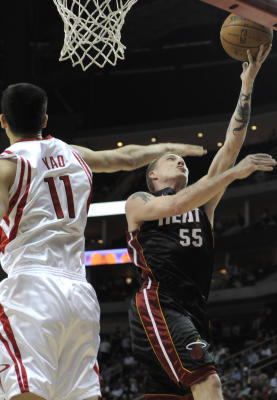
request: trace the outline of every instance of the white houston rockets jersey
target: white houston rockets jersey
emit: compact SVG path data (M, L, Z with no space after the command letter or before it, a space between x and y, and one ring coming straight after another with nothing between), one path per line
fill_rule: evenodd
M45 271L55 274L85 280L84 253L84 231L87 219L87 214L92 192L92 177L90 169L77 152L67 144L49 135L46 139L29 139L17 142L12 145L1 154L0 158L13 159L17 161L17 168L15 180L9 192L9 207L7 213L0 223L1 243L1 263L3 268L9 276L24 272L40 272Z

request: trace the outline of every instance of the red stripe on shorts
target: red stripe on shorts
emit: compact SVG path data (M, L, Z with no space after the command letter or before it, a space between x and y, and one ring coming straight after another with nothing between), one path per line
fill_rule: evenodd
M136 298L137 309L146 334L154 352L158 360L171 379L177 384L181 383L187 387L199 382L212 374L216 373L215 367L212 365L208 365L193 371L186 369L182 364L174 344L169 330L160 305L158 293L159 282L151 282L150 277L148 282L146 281L141 290L137 293Z
M0 241L1 239L0 246L0 250L3 254L5 250L5 246L8 244L9 240L8 237L4 231L2 227L0 227Z
M8 342L3 337L0 332L0 340L4 345L12 360L13 360L16 373L18 382L21 392L21 393L25 392L25 390L22 382L20 373L17 361L9 346Z
M150 280L144 284L141 291L137 293L136 298L137 309L146 334L154 352L158 360L171 379L173 381L178 385L180 380L177 371L172 362L172 350L170 347L170 340L168 335L166 326L165 326L161 317L159 307L153 308L153 297L157 288L158 282L152 282Z
M99 382L99 387L101 387L100 374L100 372L98 367L97 360L96 363L95 363L93 368L94 370L98 376ZM103 398L100 396L98 396L98 400L100 400Z
M14 355L10 348L9 344L5 338L0 334L0 339L3 343L7 350L14 363L15 369L17 376L18 381L21 392L29 392L28 380L26 371L24 366L22 360L21 354L15 339L13 331L8 318L1 303L0 303L0 320L3 326L3 328L10 342L11 342L14 353ZM20 367L19 371L18 363ZM21 382L23 378L23 383Z

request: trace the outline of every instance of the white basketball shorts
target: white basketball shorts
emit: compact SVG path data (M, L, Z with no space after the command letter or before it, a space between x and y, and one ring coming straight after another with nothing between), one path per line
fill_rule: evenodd
M99 324L100 312L96 294L93 288L86 281L69 279L61 276L52 276L44 273L40 275L24 273L7 278L0 283L0 399L10 400L13 396L26 392L30 392L49 400L84 400L90 398L97 400L101 397L97 356L99 345Z

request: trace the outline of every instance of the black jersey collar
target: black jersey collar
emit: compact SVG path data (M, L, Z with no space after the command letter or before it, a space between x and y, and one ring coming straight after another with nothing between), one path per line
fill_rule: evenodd
M172 195L176 194L176 192L173 188L167 187L163 189L152 193L155 196L159 196Z

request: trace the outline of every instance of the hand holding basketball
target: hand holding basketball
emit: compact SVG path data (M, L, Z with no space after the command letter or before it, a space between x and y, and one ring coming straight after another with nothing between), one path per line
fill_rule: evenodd
M240 77L241 77L242 82L251 84L252 85L263 63L267 57L271 50L271 44L265 49L265 45L261 45L259 49L258 53L255 59L253 57L250 50L248 48L247 50L248 62L245 62L242 64L243 70Z
M264 26L240 16L231 13L226 19L221 27L220 38L223 48L230 57L240 61L248 61L247 49L251 49L251 54L255 59L258 55L261 44L264 45L264 49L267 49L271 43L273 38L273 29Z

